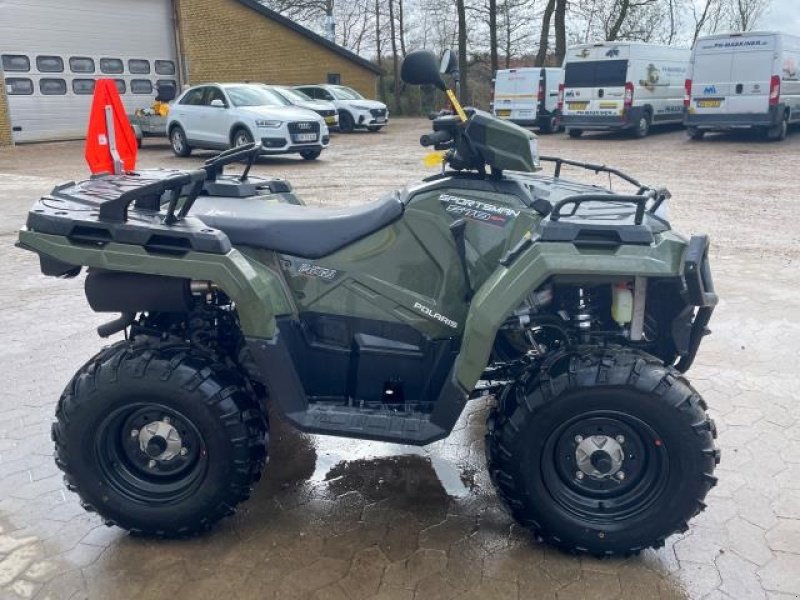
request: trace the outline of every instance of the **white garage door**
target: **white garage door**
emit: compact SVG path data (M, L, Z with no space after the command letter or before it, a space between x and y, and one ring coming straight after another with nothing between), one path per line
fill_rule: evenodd
M171 0L0 0L0 54L11 116L14 139L18 142L81 138L85 136L94 83L99 78L115 79L128 113L151 104L155 96L155 86L162 79L177 84L178 80Z

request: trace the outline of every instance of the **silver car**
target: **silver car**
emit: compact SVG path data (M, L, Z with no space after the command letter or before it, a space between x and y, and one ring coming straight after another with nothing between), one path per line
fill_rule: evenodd
M288 102L295 106L311 110L315 112L324 118L326 125L330 128L337 128L339 124L339 117L337 108L332 102L321 100L315 100L301 91L288 86L276 85L267 85L267 87L284 98Z

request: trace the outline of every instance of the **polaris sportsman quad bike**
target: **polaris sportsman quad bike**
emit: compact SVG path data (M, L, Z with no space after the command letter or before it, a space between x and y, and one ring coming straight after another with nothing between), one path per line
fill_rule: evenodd
M18 244L38 254L44 275L73 278L86 266L85 294L92 309L122 315L98 330L102 337L125 330L125 338L102 350L78 371L59 400L53 432L57 461L71 490L110 524L153 536L186 536L205 530L247 498L266 462L267 402L303 432L422 445L447 437L470 397L492 394L496 399L486 426L487 465L497 491L515 518L544 540L566 549L600 555L637 552L685 529L715 482L715 429L701 397L685 379L715 305L705 236L682 237L659 214L669 195L611 168L537 156L533 133L458 104L454 115L437 118L421 142L442 152L443 174L356 208L320 209L302 205L286 182L250 176L223 174L225 164L256 159L258 146L229 150L196 171L146 170L62 185L34 204ZM561 178L568 166L619 176L634 188L628 196ZM444 85L431 53L410 53L402 69L405 82ZM554 165L553 175L537 174L540 161Z

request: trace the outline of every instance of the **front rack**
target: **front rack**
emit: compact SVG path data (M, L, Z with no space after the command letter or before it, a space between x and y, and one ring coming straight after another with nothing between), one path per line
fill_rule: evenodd
M554 163L554 178L560 178L563 165L573 166L591 171L596 174L603 173L615 176L635 187L638 191L633 195L608 194L596 195L576 195L561 200L554 208L555 219L551 214L551 220L556 220L562 216L559 209L567 205L574 205L574 209L571 214L575 213L580 203L587 201L637 203L636 224L641 224L645 212L655 213L663 203L672 196L666 188L657 188L643 184L632 176L618 169L612 167L551 156L540 156L538 160ZM653 201L648 208L648 201Z

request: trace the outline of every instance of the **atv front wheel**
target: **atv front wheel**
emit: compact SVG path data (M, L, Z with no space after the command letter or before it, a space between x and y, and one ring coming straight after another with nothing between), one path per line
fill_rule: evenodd
M686 530L688 520L704 508L703 499L717 480L712 475L720 453L714 446L715 428L705 411L705 403L680 374L649 355L627 350L603 351L593 350L563 358L545 372L528 373L521 381L507 386L489 417L487 431L487 464L496 489L516 520L542 539L565 550L596 555L632 554L648 547L659 547L670 534Z
M64 473L67 487L79 495L85 509L99 513L109 525L117 525L134 533L163 537L184 537L207 530L218 520L234 512L234 507L247 498L266 461L267 420L238 374L209 357L182 345L145 344L122 341L99 353L76 374L59 401L52 432L56 450L56 463Z

